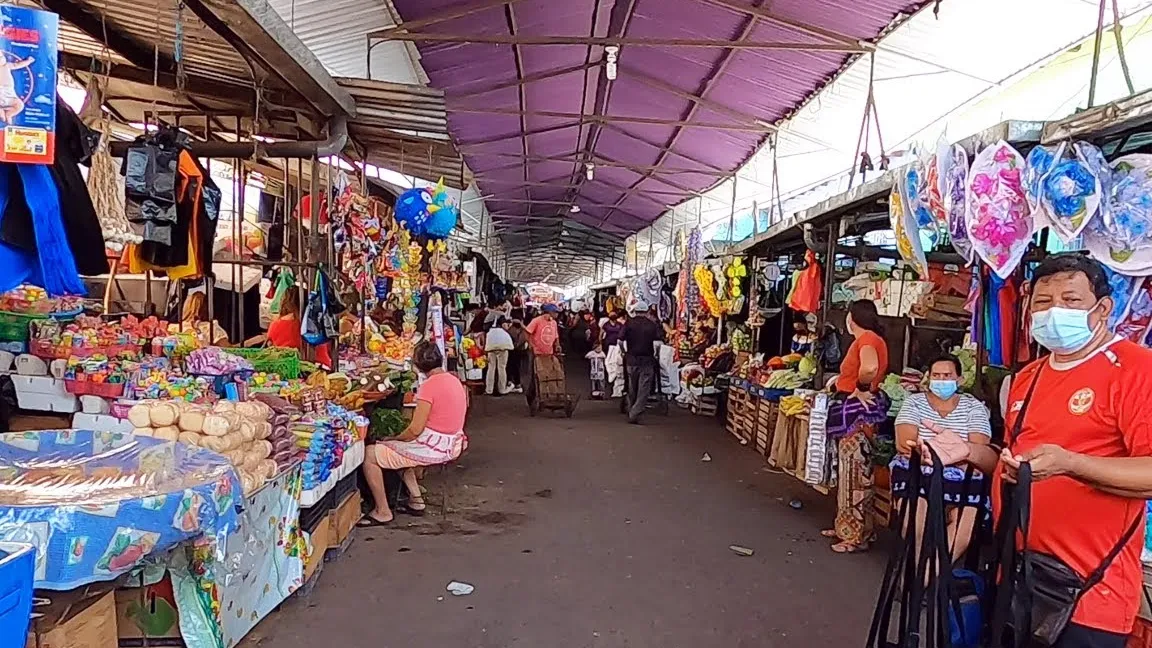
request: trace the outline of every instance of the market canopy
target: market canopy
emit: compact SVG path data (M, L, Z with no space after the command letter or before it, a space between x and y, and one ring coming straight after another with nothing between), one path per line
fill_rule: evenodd
M649 225L670 207L711 188L731 174L764 143L779 123L812 97L855 56L869 52L880 34L927 2L882 0L866 3L832 0L591 0L579 2L547 2L540 0L393 0L402 20L399 26L374 33L371 40L416 41L430 84L445 93L450 133L481 188L511 262L539 260L544 250L554 253L544 263L610 256L625 237Z

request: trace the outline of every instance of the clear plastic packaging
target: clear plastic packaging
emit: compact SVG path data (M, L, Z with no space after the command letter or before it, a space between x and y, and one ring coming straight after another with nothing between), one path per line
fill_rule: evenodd
M37 548L36 587L63 590L93 582L112 579L141 563L145 558L164 552L185 540L201 539L220 548L236 526L241 489L236 473L222 456L196 447L123 433L80 430L58 430L0 434L0 541L28 542Z

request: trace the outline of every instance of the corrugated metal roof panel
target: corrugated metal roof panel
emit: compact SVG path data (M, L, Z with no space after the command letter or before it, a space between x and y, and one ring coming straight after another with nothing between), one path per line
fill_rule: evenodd
M268 0L275 10L334 76L369 78L367 34L395 26L387 0ZM404 44L377 42L372 45L371 78L400 83L423 84L426 80Z

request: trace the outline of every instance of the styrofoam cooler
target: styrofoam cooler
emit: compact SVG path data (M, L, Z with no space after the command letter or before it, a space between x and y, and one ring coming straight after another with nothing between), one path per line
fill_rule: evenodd
M36 554L35 547L29 544L9 542L0 542L0 648L23 648L26 641L32 608Z

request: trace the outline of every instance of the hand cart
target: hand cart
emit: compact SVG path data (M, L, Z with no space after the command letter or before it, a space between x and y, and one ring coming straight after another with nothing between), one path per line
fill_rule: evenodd
M526 391L530 416L536 416L540 410L563 411L566 417L571 418L579 400L579 394L570 393L567 389L565 371L562 357L557 355L541 356L532 355L529 360L532 377L529 387Z

